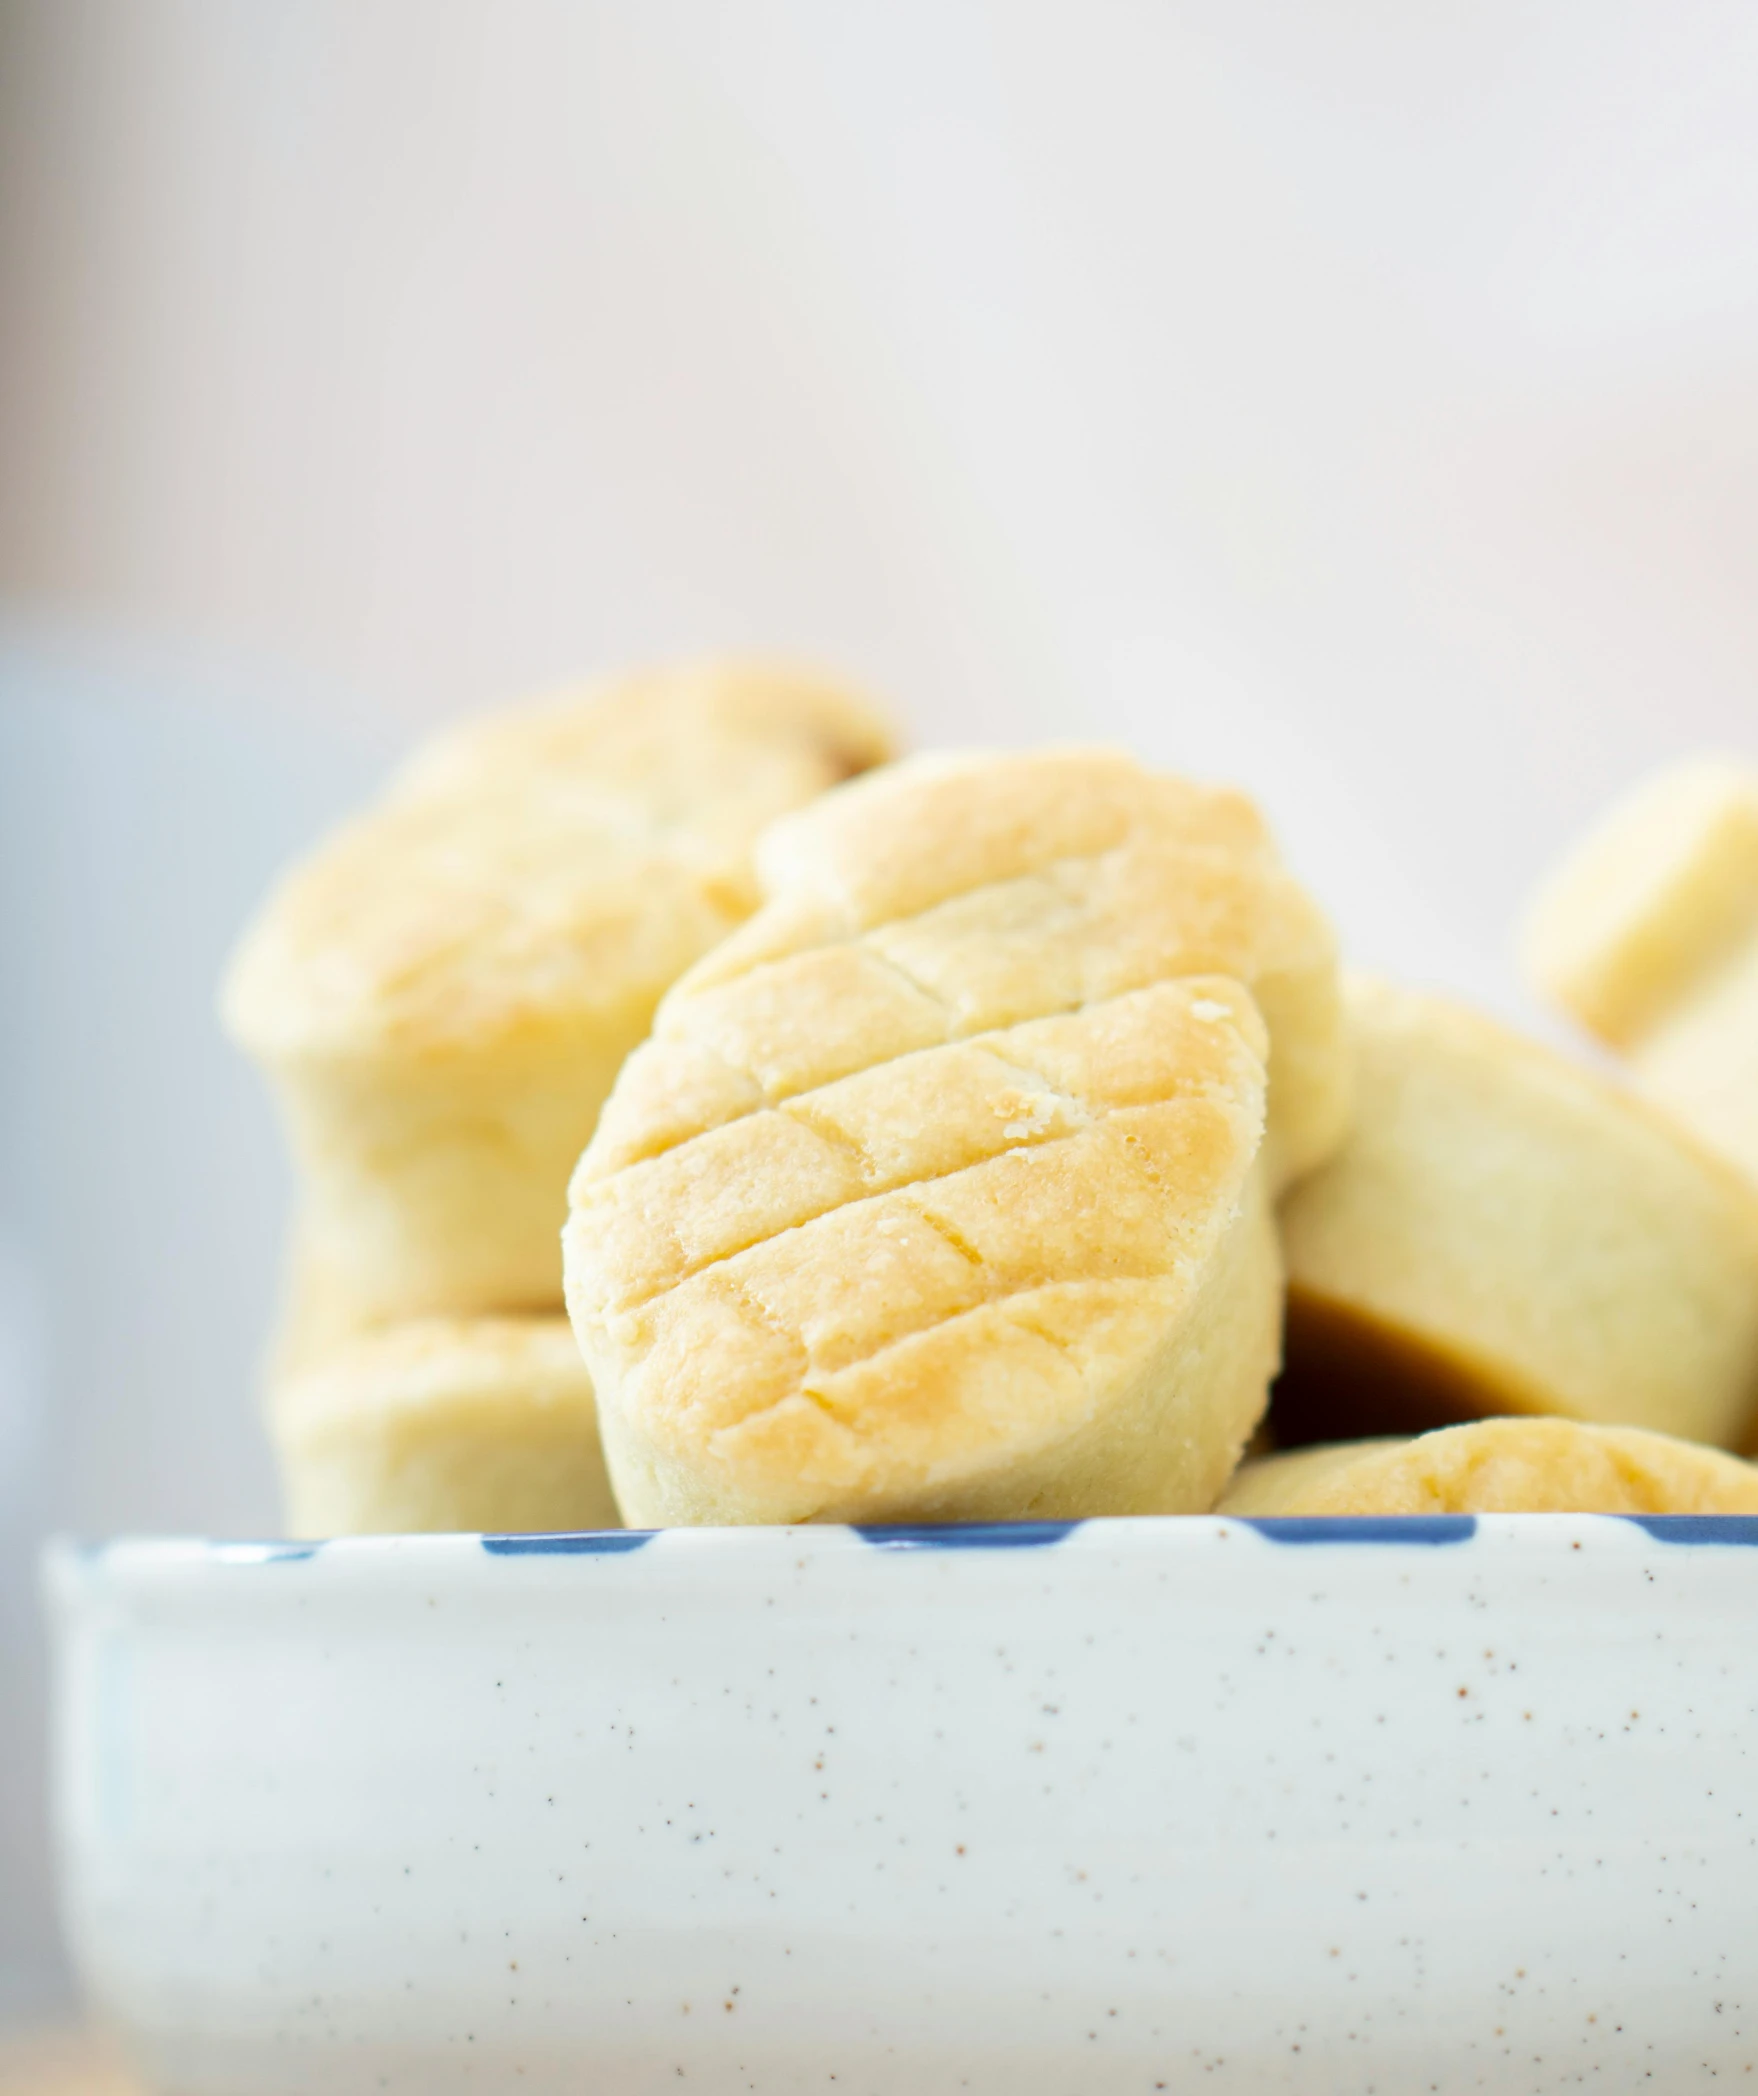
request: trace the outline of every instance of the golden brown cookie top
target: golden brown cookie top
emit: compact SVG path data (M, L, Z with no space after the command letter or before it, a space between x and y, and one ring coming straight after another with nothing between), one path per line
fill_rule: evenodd
M764 1101L774 1103L890 1057L1056 1013L1077 1013L1155 983L1203 975L1227 976L1250 990L1271 1031L1273 1176L1291 1176L1333 1150L1346 1123L1349 1067L1330 924L1280 862L1263 820L1245 796L1152 773L1118 751L1070 749L997 756L923 757L888 767L771 826L757 848L765 906L678 983L656 1015L653 1040L628 1066L581 1167L582 1181L668 1148Z
M1246 1516L1325 1516L1518 1512L1758 1513L1758 1467L1713 1449L1646 1430L1588 1425L1559 1419L1497 1418L1436 1431L1413 1439L1339 1444L1291 1452L1249 1463L1239 1472L1217 1511Z
M279 884L241 944L223 995L228 1025L245 1046L268 1058L414 1057L548 1044L557 1032L647 1009L677 975L748 913L758 898L748 854L756 834L772 818L890 753L887 732L869 708L818 679L730 664L649 674L582 700L551 703L455 729L412 763L380 806L343 828Z

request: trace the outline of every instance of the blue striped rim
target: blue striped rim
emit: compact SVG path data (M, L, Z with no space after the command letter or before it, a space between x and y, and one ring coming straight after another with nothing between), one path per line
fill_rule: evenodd
M1758 1546L1758 1516L1739 1515L1684 1514L1680 1515L1629 1515L1622 1517L1660 1541L1683 1545Z
M1298 1545L1343 1544L1442 1546L1467 1542L1478 1532L1476 1515L1395 1515L1391 1516L1344 1516L1224 1517L1277 1543ZM857 1526L850 1531L875 1548L911 1550L1031 1549L1057 1545L1083 1523L1070 1520L933 1525ZM482 1550L497 1556L628 1554L647 1545L659 1530L614 1530L480 1536ZM1670 1545L1758 1548L1758 1515L1693 1514L1613 1516ZM234 1565L307 1562L326 1548L325 1541L206 1538L199 1547ZM72 1540L65 1547L87 1562L100 1562L117 1544L109 1541Z
M559 1555L613 1555L631 1552L647 1545L656 1531L624 1530L541 1534L484 1535L480 1539L483 1549L496 1556Z
M856 1526L854 1532L869 1544L881 1549L936 1549L941 1550L1039 1548L1056 1545L1081 1524L1076 1521L1017 1522L949 1525L881 1526Z
M1471 1540L1477 1529L1475 1515L1402 1515L1398 1516L1342 1516L1240 1517L1242 1524L1278 1543L1303 1545L1332 1543L1437 1546L1458 1544Z

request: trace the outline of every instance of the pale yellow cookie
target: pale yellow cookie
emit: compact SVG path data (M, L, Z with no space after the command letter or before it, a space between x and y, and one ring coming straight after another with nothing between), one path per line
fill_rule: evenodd
M422 1319L353 1338L325 1356L282 1373L270 1393L270 1425L284 1486L290 1534L302 1536L435 1531L508 1533L597 1529L622 1525L605 1472L590 1381L566 1318Z
M1634 1087L1684 1120L1697 1134L1758 1178L1758 769L1715 758L1681 764L1644 782L1613 808L1556 872L1533 908L1525 939L1525 965L1535 985L1626 1058Z
M1350 984L1359 1101L1352 1135L1337 1159L1293 1190L1280 1215L1289 1277L1288 1362L1275 1413L1286 1434L1309 1440L1498 1413L1542 1413L1650 1428L1731 1446L1744 1434L1758 1398L1758 1192L1664 1116L1548 1050L1445 1000L1359 979Z
M1237 1473L1217 1512L1250 1517L1557 1512L1662 1514L1677 1513L1758 1513L1758 1469L1727 1454L1658 1433L1553 1419L1495 1418L1432 1432L1415 1439L1359 1442L1305 1449L1248 1463Z
M1280 1273L1266 1199L1273 1186L1335 1145L1346 1115L1347 1067L1329 927L1279 863L1258 816L1240 797L1158 777L1110 752L1069 751L908 763L843 789L768 833L757 856L768 899L756 918L676 986L622 1076L575 1178L565 1248L569 1306L598 1387L607 1453L624 1512L637 1524L970 1518L1198 1509L1212 1503L1259 1418L1277 1353Z
M278 887L244 940L224 991L230 1030L268 1068L285 1111L303 1183L301 1232L349 1320L560 1306L565 1184L624 1056L645 1033L663 989L755 907L750 843L766 821L889 754L888 731L858 702L813 678L733 666L647 676L583 700L551 704L453 732L413 765L381 805L337 834Z

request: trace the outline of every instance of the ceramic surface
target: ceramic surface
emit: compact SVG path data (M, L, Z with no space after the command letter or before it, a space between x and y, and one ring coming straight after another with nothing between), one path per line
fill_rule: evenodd
M1349 1522L1155 1521L871 1533L829 1529L247 1545L143 1543L55 1554L49 1577L59 1645L59 1801L68 1926L89 1985L161 2092L198 2096L707 2091L785 2096L1147 2096L1158 2090L1352 2092L1690 2089L1753 2075L1758 2058L1758 1521L1501 1517Z

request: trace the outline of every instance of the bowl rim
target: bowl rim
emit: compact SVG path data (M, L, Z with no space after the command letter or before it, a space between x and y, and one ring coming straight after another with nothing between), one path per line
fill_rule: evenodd
M323 1562L357 1565L453 1560L464 1554L484 1563L638 1558L656 1544L667 1559L678 1550L752 1553L773 1550L868 1555L1039 1553L1079 1538L1136 1552L1244 1534L1280 1546L1435 1550L1466 1545L1577 1550L1586 1535L1618 1537L1627 1547L1758 1549L1758 1514L1528 1513L1256 1516L1209 1514L934 1524L820 1524L570 1530L509 1534L477 1531L392 1533L302 1539L146 1534L90 1540L63 1533L47 1539L40 1559L49 1580L149 1570L276 1567Z

